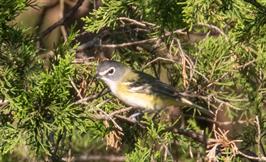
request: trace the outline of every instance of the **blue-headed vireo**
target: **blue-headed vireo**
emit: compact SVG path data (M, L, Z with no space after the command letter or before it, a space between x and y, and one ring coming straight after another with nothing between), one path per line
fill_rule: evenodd
M127 66L121 63L114 61L110 60L106 60L99 63L96 73L97 77L104 81L108 86L113 94L125 103L129 105L134 107L154 110L157 109L161 109L170 106L176 106L178 107L186 105L195 105L183 97L172 87L162 82L150 75L137 71L133 70Z

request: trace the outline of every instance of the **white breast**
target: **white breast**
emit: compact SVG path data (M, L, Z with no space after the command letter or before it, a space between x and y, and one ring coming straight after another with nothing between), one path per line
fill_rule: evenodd
M110 89L112 93L115 93L117 88L117 82L115 82L109 79L105 78L103 78L103 79Z
M152 109L153 107L150 102L146 100L146 98L141 96L141 94L132 92L128 92L122 93L117 91L117 82L107 79L105 79L105 82L108 86L113 94L126 104L130 106L136 107L139 108L143 108ZM127 93L131 95L126 95Z

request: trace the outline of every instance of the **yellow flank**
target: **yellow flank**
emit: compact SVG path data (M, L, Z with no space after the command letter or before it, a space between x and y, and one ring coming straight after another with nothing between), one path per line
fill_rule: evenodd
M129 91L128 86L127 84L122 84L123 80L122 83L120 80L120 84L118 84L115 92L113 92L118 98L127 104L132 106L146 109L161 109L168 106L179 106L178 102L173 97L162 95L160 95L153 93L154 94L150 93L140 92L140 93ZM130 76L134 77L134 73ZM133 72L128 71L131 73Z

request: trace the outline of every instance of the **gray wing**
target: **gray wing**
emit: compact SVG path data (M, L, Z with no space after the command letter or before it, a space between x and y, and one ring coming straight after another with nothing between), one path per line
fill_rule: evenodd
M182 96L184 95L179 94L175 89L169 85L162 82L150 75L140 72L136 72L140 78L130 81L131 83L129 86L130 90L136 93L145 93L149 94L153 93L158 94L163 94L163 95L171 97L175 99L178 99L184 103L192 106L199 110L200 112L205 114L211 117L213 117L213 114L206 109L198 105L193 103L187 99Z
M137 80L134 80L130 81L131 83L129 86L130 90L137 93L148 93L163 94L163 95L171 97L176 98L179 96L176 90L171 86L162 82L150 75L140 72L136 72L138 75L139 76Z

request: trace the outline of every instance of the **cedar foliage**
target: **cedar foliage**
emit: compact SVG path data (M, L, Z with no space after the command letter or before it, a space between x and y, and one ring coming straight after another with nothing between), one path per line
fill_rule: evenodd
M178 91L185 92L192 101L214 113L214 117L208 118L194 111L194 115L189 116L184 127L180 130L173 122L162 120L163 113L145 113L134 120L129 120L133 112L127 112L111 114L127 107L105 90L105 85L94 78L97 61L93 60L86 64L74 64L76 51L81 46L75 43L75 38L80 34L72 29L69 33L67 42L62 42L60 46L55 48L53 57L49 61L49 65L37 54L41 51L36 46L36 36L28 36L24 30L9 24L25 7L30 5L30 1L22 0L13 0L1 2L0 11L0 114L0 143L1 161L45 161L64 161L71 151L73 156L77 158L81 153L108 155L108 154L123 155L126 161L189 161L203 160L240 161L251 159L265 160L266 107L265 109L266 41L266 2L257 0L170 0L166 1L158 0L110 0L102 1L102 5L87 16L83 18L85 24L84 29L89 33L94 33L96 38L102 40L89 46L89 48L114 48L112 59L120 61L132 67L151 74L174 86ZM192 133L205 136L204 141L191 137ZM209 122L207 126L198 121L199 117ZM228 127L224 127L221 123L229 121Z

